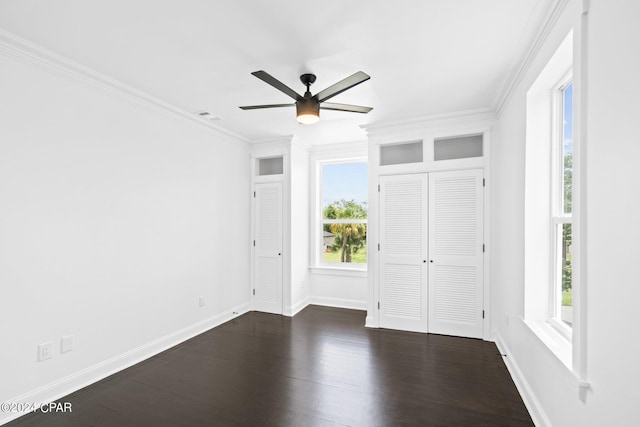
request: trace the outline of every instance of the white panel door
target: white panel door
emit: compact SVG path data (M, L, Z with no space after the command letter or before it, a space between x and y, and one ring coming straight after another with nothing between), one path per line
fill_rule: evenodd
M387 176L380 177L380 299L379 318L381 327L421 332L427 332L427 291L426 287L427 229L427 177L424 173L415 175Z
M434 333L479 338L483 335L483 170L464 170L459 171L430 173L429 181L429 332Z
M279 314L283 313L283 275L282 252L282 183L277 181L272 183L260 183L255 185L255 236L254 309L258 311Z

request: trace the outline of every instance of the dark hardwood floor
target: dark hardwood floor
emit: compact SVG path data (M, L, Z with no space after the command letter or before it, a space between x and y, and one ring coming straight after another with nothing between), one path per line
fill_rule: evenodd
M364 328L365 312L316 306L309 306L293 318L254 312L248 313L121 372L60 399L72 403L72 413L32 413L11 422L7 426L304 426L528 426L534 425L494 344L478 340L426 334Z

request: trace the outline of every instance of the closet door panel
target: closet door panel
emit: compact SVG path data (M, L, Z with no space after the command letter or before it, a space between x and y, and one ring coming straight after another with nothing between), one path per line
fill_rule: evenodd
M255 310L269 313L282 314L283 310L283 274L282 251L283 237L282 186L281 182L256 184L255 203L256 208L255 229L256 238L255 243L255 284L253 300Z
M429 174L429 292L429 332L434 333L479 338L483 335L483 170L463 170L448 172L437 172Z
M414 174L412 175L386 176L380 177L380 298L379 305L380 327L422 332L427 332L427 290L426 286L427 224L427 174Z

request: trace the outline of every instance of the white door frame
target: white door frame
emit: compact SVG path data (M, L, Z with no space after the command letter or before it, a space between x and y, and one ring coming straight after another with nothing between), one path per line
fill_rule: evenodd
M254 310L278 314L283 314L284 306L284 286L283 245L283 231L284 227L283 214L283 184L281 180L274 180L267 182L259 182L254 185L253 200L253 210L254 214L253 223L253 257L252 268L253 280L252 305ZM268 243L268 247L264 248L260 225L261 217L258 204L260 197L268 188L273 188L277 191L279 202L276 214L276 239ZM270 261L274 276L270 279L275 283L275 288L269 289L264 289L258 276L258 270L265 260ZM266 290L275 294L265 300L260 300ZM265 224L270 228L274 224Z

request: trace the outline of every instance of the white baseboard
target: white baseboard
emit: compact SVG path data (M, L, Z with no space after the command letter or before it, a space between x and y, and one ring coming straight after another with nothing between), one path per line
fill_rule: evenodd
M305 308L310 304L310 297L307 297L295 304L291 307L291 312L290 316L292 317L294 316Z
M365 320L365 327L370 328L379 328L379 325L377 320L374 316L370 316L368 315Z
M251 310L250 302L225 311L220 314L206 319L109 359L23 394L7 400L12 403L35 403L39 405L57 400L69 394L147 359L185 341L224 323ZM0 412L0 425L4 424L25 414L13 412Z
M326 306L339 308L343 308L361 310L366 310L366 301L355 300L325 297L312 296L310 299L310 304Z
M501 353L507 355L503 359L512 378L535 425L539 427L551 427L552 425L549 419L526 379L498 331L494 335L496 345Z

